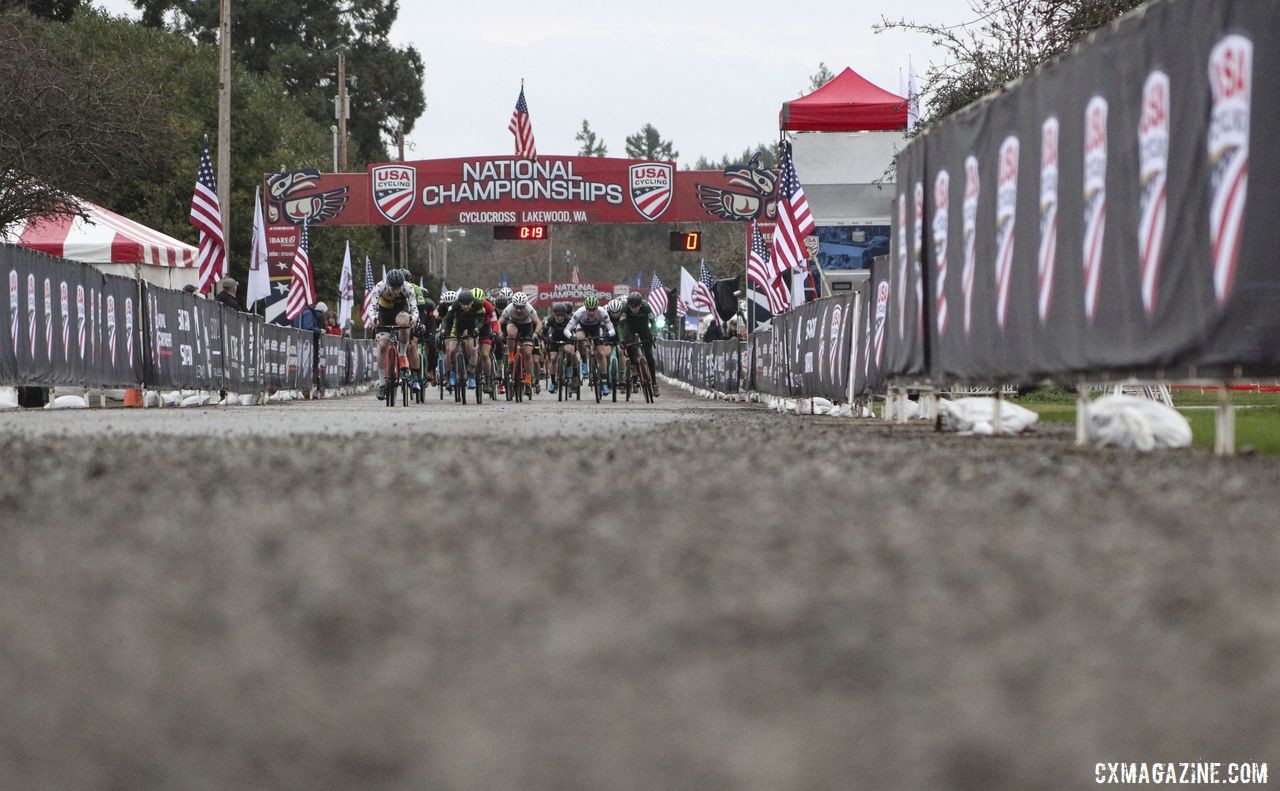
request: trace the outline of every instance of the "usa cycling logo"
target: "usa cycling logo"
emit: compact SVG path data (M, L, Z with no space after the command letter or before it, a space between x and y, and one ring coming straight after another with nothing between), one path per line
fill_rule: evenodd
M69 330L70 322L69 299L69 291L67 281L61 281L60 286L60 296L61 336L64 353L64 362L69 362Z
M881 281L877 289L877 298L875 312L875 333L874 337L875 363L877 368L881 367L883 359L885 327L887 310L890 293L890 287L887 281Z
M19 281L17 271L11 269L8 277L9 287L10 329L12 346L15 358L17 357L19 345Z
M915 296L917 301L916 308L916 331L918 335L923 335L923 303L924 299L922 270L923 248L924 188L922 182L916 182L914 189L914 203L913 268Z
M633 207L647 220L652 221L661 216L671 204L673 196L673 168L670 164L656 163L645 163L629 166L629 191Z
M1059 123L1057 117L1050 117L1043 122L1041 140L1040 199L1040 242L1038 250L1038 305L1039 317L1042 324L1047 320L1052 298L1054 270L1056 254L1057 216L1058 201Z
M945 292L945 285L948 260L949 206L949 173L945 169L937 174L934 185L935 197L935 211L932 223L932 232L936 265L936 287L935 308L936 324L939 337L944 336L948 322L948 313Z
M108 337L108 346L110 357L110 364L114 368L116 360L116 329L117 325L115 309L115 301L113 295L108 295L106 302L106 318Z
M373 194L378 211L390 222L396 223L405 218L413 207L416 199L416 170L408 166L397 164L375 167L371 173Z
M1211 185L1210 224L1214 291L1220 307L1230 295L1240 252L1247 192L1253 44L1249 39L1239 35L1229 35L1222 39L1211 52L1208 71L1212 98L1211 120L1207 139Z
M78 339L80 354L80 358L83 362L85 356L86 336L86 313L85 290L83 285L78 285L76 292L77 324Z
M908 250L907 245L906 218L906 194L900 194L898 204L898 221L899 237L897 249L897 279L898 336L901 340L905 333L905 304Z
M1166 191L1170 129L1170 83L1168 75L1157 70L1150 73L1144 84L1141 115L1138 131L1140 170L1140 218L1138 232L1142 302L1148 318L1153 315L1156 307L1159 272L1162 257L1167 208Z
M976 222L978 202L980 191L979 162L974 156L968 156L964 165L966 177L962 209L964 252L964 259L962 273L962 287L965 334L969 334L971 328L972 302L976 261Z
M125 336L127 353L131 370L134 364L134 352L133 337L134 321L133 302L131 298L126 298L125 303Z
M36 280L34 274L29 273L27 277L27 303L28 313L29 347L31 358L35 358L36 350L37 328L36 287Z
M1107 126L1108 102L1100 96L1094 96L1087 105L1085 116L1085 139L1083 185L1083 201L1085 208L1085 224L1083 242L1084 305L1087 318L1092 321L1096 314L1100 286L1106 214L1105 182L1108 148Z
M46 359L52 362L53 358L53 327L52 304L52 286L51 279L47 278L44 281L44 309L46 348Z
M996 317L998 326L1003 329L1006 325L1015 236L1016 201L1020 144L1017 136L1009 136L1002 142L999 152L997 188L997 207L996 230L997 254L995 262L996 290Z

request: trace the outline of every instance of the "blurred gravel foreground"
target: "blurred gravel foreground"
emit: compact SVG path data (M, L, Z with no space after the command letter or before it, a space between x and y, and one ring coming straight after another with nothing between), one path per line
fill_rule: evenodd
M1145 455L1075 449L1066 428L1040 426L1032 437L972 439L866 421L782 417L744 406L694 401L668 387L655 406L556 402L460 408L449 401L389 410L368 397L257 408L0 413L0 789L796 789L1006 789L1094 787L1095 763L1119 761L1272 761L1280 744L1279 461L1263 458L1216 459L1200 451Z

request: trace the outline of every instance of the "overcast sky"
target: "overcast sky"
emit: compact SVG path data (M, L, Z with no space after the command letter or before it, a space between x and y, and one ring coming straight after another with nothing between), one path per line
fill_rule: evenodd
M872 34L872 25L884 15L950 23L970 18L967 0L835 0L826 3L686 0L654 0L644 3L488 0L441 3L404 0L391 37L396 44L416 46L424 61L427 108L408 139L407 159L512 153L513 141L507 127L523 77L539 153L576 154L575 135L586 118L613 156L625 157L625 137L650 122L675 145L681 164L690 165L701 155L716 158L777 137L777 116L782 102L799 96L822 61L835 73L848 65L878 86L897 93L910 56L918 72L942 57L923 36L896 33ZM95 0L110 11L136 16L127 0Z

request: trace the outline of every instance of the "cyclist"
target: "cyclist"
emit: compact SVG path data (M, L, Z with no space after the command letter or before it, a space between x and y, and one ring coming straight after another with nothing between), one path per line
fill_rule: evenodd
M653 383L653 393L656 398L658 392L656 376L656 370L653 352L653 324L655 316L647 301L637 291L628 295L621 318L616 324L621 342L626 345L634 336L639 338Z
M435 317L436 333L436 347L438 351L444 344L443 324L445 319L457 297L457 291L447 290L442 292L440 302L436 309ZM451 393L455 382L451 368L452 362L450 356L446 353L440 375L449 375L448 389Z
M514 364L517 344L524 361L523 382L515 385L523 384L527 396L531 395L533 371L533 339L542 332L542 322L536 310L529 304L527 294L520 292L513 295L509 304L501 314L500 321L503 331L510 345L508 356L508 365Z
M500 317L510 303L512 293L509 288L504 287L494 291L491 300L496 318ZM507 358L506 337L500 326L494 326L492 349L496 360L501 361ZM498 385L499 394L505 392L505 382L500 379ZM502 324L499 318L498 325Z
M588 338L593 342L597 365L597 371L602 372L606 371L609 351L608 340L617 334L606 310L600 306L599 299L594 296L589 296L584 300L584 305L575 312L565 330L565 338L576 338L578 346L584 346ZM610 391L606 383L601 390L607 396Z
M544 324L543 338L545 342L546 362L547 369L550 374L549 378L548 393L555 394L557 389L556 380L559 360L562 350L573 359L572 345L563 338L570 319L569 307L564 303L555 303Z
M478 342L481 369L488 375L492 375L490 364L490 349L492 342L492 322L494 321L492 303L477 297L476 291L483 295L483 289L476 288L471 290L461 290L445 318L442 329L445 339L446 358L451 359L459 341L466 336L473 336ZM467 355L469 369L475 372L477 349L475 343L464 343L464 349ZM476 380L473 376L468 378L467 385L468 389L476 389Z
M426 354L424 368L428 376L433 381L437 374L436 369L438 353L437 335L439 323L436 303L427 296L418 305L419 320L416 330L420 343L420 354Z
M397 326L400 342L408 345L408 355L400 355L399 364L401 371L417 368L417 350L416 339L411 336L410 329L418 317L416 296L399 269L393 269L387 273L384 280L376 285L371 295L371 305L377 312L376 326L378 330L376 338L379 354L385 354L386 348L391 339L389 328ZM379 389L379 398L385 398L385 381ZM386 377L391 378L394 372L386 371ZM419 381L416 386L422 387Z

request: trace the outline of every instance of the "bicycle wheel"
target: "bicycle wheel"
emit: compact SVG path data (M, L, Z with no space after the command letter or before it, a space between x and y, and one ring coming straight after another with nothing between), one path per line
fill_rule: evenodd
M452 370L455 374L454 379L454 394L456 402L464 404L467 402L467 388L466 384L467 378L466 356L465 351L460 349L455 352Z
M647 361L642 358L638 362L638 369L640 373L641 385L644 395L646 403L653 403L654 399L653 390L653 382L652 375L648 368Z
M629 355L624 357L621 385L625 390L625 400L629 402L632 394L631 381L631 363Z
M612 401L616 404L618 396L619 368L617 350L616 345L610 355L608 367L608 381L611 391Z
M523 401L524 388L523 383L523 355L519 351L514 362L510 367L512 372L507 388L507 395L510 400L513 396L514 390L514 399L518 404Z
M396 382L394 374L397 367L398 358L396 344L389 342L387 346L387 353L384 360L384 370L385 374L384 387L385 391L384 396L385 402L388 407L394 406L395 402L395 389Z
M410 381L402 376L399 381L399 385L401 390L401 404L406 407L409 405L411 398L411 394Z

